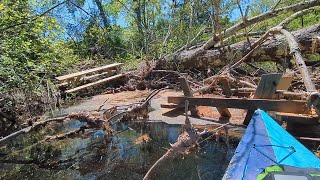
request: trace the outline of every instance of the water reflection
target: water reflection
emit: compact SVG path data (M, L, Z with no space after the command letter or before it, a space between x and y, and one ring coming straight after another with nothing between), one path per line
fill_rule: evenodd
M88 131L86 135L72 139L66 139L58 141L44 142L42 140L45 136L69 131L85 125L76 120L70 120L69 122L51 127L47 127L42 130L36 131L29 135L17 139L5 148L0 148L0 154L5 154L0 160L14 160L10 163L0 163L0 179L142 179L144 175L153 163L161 157L170 147L170 143L174 143L181 132L181 125L171 125L160 122L136 123L126 124L116 123L111 126L116 131L113 135L111 140L106 139L106 133L101 130ZM162 167L161 166L155 179L221 179L226 168L233 154L236 144L229 149L223 142L207 141L205 145L195 155L191 156L173 158ZM37 154L44 154L41 158L46 161L35 161L31 163L14 163L18 160L33 160L39 158ZM146 134L147 140L140 137Z

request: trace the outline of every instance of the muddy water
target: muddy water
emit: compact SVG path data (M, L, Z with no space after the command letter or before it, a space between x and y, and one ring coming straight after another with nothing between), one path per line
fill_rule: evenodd
M112 129L116 130L111 139L106 138L105 132L101 130L90 130L78 137L71 139L56 140L48 142L43 140L46 136L60 133L64 133L76 129L86 124L75 120L71 120L66 123L52 125L32 132L11 142L5 147L0 147L0 179L142 179L152 164L164 154L170 146L170 143L174 143L181 132L181 127L178 125L169 125L162 122L152 122L144 124L114 124ZM157 179L221 179L226 168L232 156L237 144L235 143L228 148L224 142L218 142L212 140L203 142L201 149L195 155L182 157L174 158L166 163L165 167L159 167L157 174ZM145 138L141 139L142 134Z

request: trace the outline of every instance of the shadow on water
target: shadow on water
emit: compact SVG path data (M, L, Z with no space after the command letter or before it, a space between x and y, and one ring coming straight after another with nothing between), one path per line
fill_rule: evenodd
M0 147L0 179L142 179L144 175L152 165L156 161L170 148L170 143L174 143L181 132L181 125L171 125L161 122L133 123L129 124L114 124L112 128L116 131L111 139L106 138L105 132L101 130L90 130L78 137L52 141L48 142L43 140L47 135L54 135L58 133L64 133L76 129L86 124L75 120L71 120L66 123L51 125L18 138L10 143L5 147ZM234 152L236 146L235 142L229 149L224 142L216 142L211 140L205 142L200 150L195 155L189 156L172 158L164 167L159 167L157 179L221 179Z

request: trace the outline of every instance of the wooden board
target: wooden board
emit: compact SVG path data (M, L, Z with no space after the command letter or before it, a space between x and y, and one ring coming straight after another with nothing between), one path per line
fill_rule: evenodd
M104 66L98 67L91 69L89 69L87 70L74 73L62 76L56 77L57 80L61 81L65 81L71 79L77 78L77 77L86 75L95 73L101 71L103 71L109 69L116 68L124 63L113 63L115 64L111 64Z
M114 70L108 70L105 72L103 72L99 74L89 75L91 76L86 76L80 79L81 80L86 80L94 78L98 78L98 77L106 75L106 76L110 76L115 75L115 73L118 71Z
M180 108L184 108L184 104L176 104L170 103L166 103L164 104L160 104L160 107L163 108L173 109Z
M185 78L181 77L179 78L178 78L180 82L181 87L185 96L190 97L194 96L193 95L193 93Z
M287 91L288 89L291 85L293 78L292 76L285 76L281 78L277 87L277 90L283 91Z
M226 96L227 98L231 96L232 94L230 86L228 79L223 78L223 79L220 80L221 86L223 90L223 92ZM217 107L217 109L219 113L222 117L225 117L230 118L231 116L231 114L229 110L227 109L229 108L225 108Z
M173 97L171 96L169 97L168 98L168 103L172 103L177 104L184 103L186 99L187 100L189 101L190 105L203 106L221 107L226 108L231 108L242 109L255 110L259 108L266 111L276 111L280 112L299 113L306 113L307 115L308 110L307 106L307 102L305 101L291 100L293 101L285 100L281 100L261 99L257 99L235 98L209 98L187 97L181 97L177 96Z
M100 80L92 83L87 84L71 89L66 91L66 93L70 93L78 91L89 87L101 84L115 79L122 77L126 75L124 72L123 74L121 74L113 76L103 79Z
M277 87L282 76L282 74L278 73L274 73L272 74L268 74L262 75L261 79L258 86L254 96L254 98L267 99L271 99L274 93L276 92L277 88Z
M289 113L277 112L276 115L277 119L281 120L279 121L284 121L288 123L302 124L307 125L315 125L319 124L318 120L318 116L316 115L309 115L299 114Z
M231 97L232 95L231 86L230 88L229 80L224 78L220 80L221 86L222 89L224 94L225 94L226 97Z
M261 79L255 92L254 97L254 98L263 99L272 99L273 96L276 91L277 88L280 80L282 76L282 74L278 73L273 73L269 74L266 74L262 75ZM254 112L254 110L248 110L245 118L243 123L244 125L248 125L253 116Z
M184 96L189 97L193 97L193 92L190 87L186 79L187 78L181 77L179 79L181 85L182 91L183 89ZM189 110L190 108L191 115L195 117L199 115L198 114L197 110L195 106L190 105Z
M94 78L99 78L101 76L106 76L108 77L115 74L116 72L116 70L109 70L109 71L98 74L95 74L90 76L86 76L81 78L80 81L86 80ZM59 88L61 86L65 86L69 85L70 82L65 82L58 84Z

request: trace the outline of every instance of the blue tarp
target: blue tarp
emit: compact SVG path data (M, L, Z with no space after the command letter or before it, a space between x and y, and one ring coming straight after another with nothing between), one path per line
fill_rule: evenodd
M263 110L256 110L238 146L223 179L241 180L239 179L255 179L266 167L279 164L299 167L320 168L320 159L318 158L285 130L268 115Z

